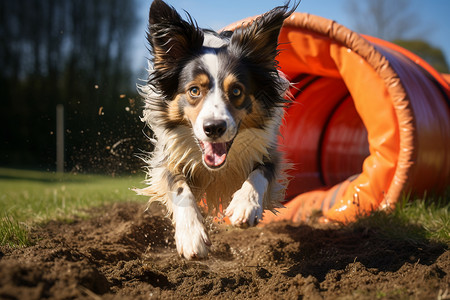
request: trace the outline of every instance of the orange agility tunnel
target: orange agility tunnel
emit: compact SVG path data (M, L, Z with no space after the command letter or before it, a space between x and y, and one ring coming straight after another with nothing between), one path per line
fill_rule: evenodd
M405 194L442 193L450 184L450 83L422 59L400 47L382 40L358 34L333 21L304 13L295 13L285 21L279 38L280 52L277 58L281 70L291 82L294 101L286 107L285 121L281 129L280 147L284 150L286 158L295 166L289 171L292 178L288 187L286 207L277 216L265 213L264 222L288 219L294 221L306 220L315 211L321 211L325 219L347 222L378 209L389 209ZM250 19L230 25L227 29L233 29L246 24Z

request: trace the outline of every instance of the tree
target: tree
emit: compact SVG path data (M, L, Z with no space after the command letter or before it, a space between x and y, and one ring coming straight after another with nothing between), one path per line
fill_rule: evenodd
M358 0L347 0L346 4L347 10L354 23L354 28L357 32L373 36L390 41L394 39L407 39L413 36L423 35L428 29L422 26L420 19L415 12L411 10L411 6L408 0L368 0L364 1Z
M346 5L349 13L354 23L354 28L357 32L373 36L389 41L391 41L407 49L421 57L436 69L441 72L449 72L448 66L443 52L439 49L432 46L427 42L419 38L427 35L427 33L430 29L423 25L419 17L412 9L409 0L347 0Z
M0 120L2 128L8 128L0 133L0 138L4 144L0 148L0 165L36 167L53 169L55 160L55 108L57 104L64 104L66 115L66 156L70 159L67 166L70 170L77 165L96 170L101 169L92 159L96 157L104 160L106 148L135 131L137 135L141 135L141 125L136 115L130 115L130 94L135 93L133 84L136 80L132 73L130 59L132 54L131 40L136 33L137 17L137 0L124 1L120 0L16 0L12 1L0 0L0 94L1 99Z

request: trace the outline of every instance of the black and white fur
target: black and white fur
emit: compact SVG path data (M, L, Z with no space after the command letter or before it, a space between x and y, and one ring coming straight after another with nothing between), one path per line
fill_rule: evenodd
M276 8L234 31L216 32L199 28L189 15L184 21L175 10L160 0L154 0L150 9L148 39L152 56L148 83L140 87L140 92L146 98L143 119L154 132L154 150L146 160L148 164L148 187L138 190L140 194L150 196L150 202L159 201L165 204L175 226L175 237L178 253L188 259L205 257L211 244L203 222L203 218L197 205L202 199L206 201L209 211L222 205L232 224L236 226L255 225L263 216L263 210L276 211L283 199L287 181L281 154L277 149L277 141L284 111L284 98L289 84L278 72L276 59L279 33L284 20L291 14L287 5Z

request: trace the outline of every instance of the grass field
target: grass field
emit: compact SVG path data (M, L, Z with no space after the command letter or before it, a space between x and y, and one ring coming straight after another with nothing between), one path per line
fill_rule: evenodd
M349 227L357 229L371 229L376 228L377 231L388 238L408 240L414 243L416 242L433 241L450 246L450 201L448 194L444 197L427 197L410 200L409 197L405 197L398 203L396 208L390 213L379 211L374 212L369 216L358 220Z
M130 188L143 186L142 181L145 176L113 177L94 175L61 175L45 172L4 169L0 168L0 245L19 246L26 246L32 243L29 239L28 234L29 228L53 220L64 220L69 222L74 215L86 215L87 208L118 202L136 201L145 202L145 197L137 196ZM432 240L450 245L450 202L448 197L420 199L409 201L405 198L392 213L377 212L366 218L361 219L349 227L354 229L375 228L390 237L414 240Z
M69 221L75 215L81 216L85 215L88 208L116 202L138 201L145 202L145 197L138 196L130 189L134 187L142 187L143 175L139 176L117 177L93 175L76 175L66 174L62 175L48 172L31 171L0 168L0 245L25 246L31 243L28 237L29 227L44 223L50 220L64 220Z

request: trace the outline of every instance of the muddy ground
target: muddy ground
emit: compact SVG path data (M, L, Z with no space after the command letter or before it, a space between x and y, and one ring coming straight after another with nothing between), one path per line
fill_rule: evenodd
M178 257L174 243L172 226L157 207L153 207L150 212L145 213L143 204L130 203L114 205L91 211L92 217L87 219L76 219L72 223L52 222L31 232L36 245L20 249L0 248L0 299L187 299L219 298L225 299L450 299L450 252L445 246L425 241L420 242L387 238L375 228L350 229L328 225L280 223L261 228L239 229L209 223L210 235L213 245L208 259L199 261L187 261Z

